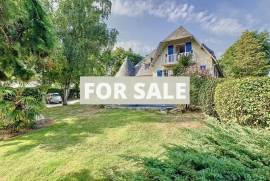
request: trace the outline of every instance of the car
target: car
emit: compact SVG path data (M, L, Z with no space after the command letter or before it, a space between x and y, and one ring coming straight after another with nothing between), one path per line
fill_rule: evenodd
M58 93L51 93L47 94L47 95L46 99L48 104L54 104L52 103L57 104L63 103L62 102L62 98L60 94Z

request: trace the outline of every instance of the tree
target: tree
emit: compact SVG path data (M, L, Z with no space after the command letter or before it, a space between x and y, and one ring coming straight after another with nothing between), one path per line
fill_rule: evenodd
M7 81L15 79L18 82L29 81L40 70L44 71L44 61L49 55L50 50L53 48L53 39L49 19L40 1L38 0L0 0L0 81ZM24 95L24 88L22 87L15 90L4 88L0 88L0 128L11 129L15 131L23 127L29 127L33 126L36 116L39 115L42 105L40 101L32 96Z
M143 58L144 57L138 54L133 52L132 49L126 50L124 48L118 47L116 49L111 52L110 51L110 55L107 55L108 60L109 58L108 65L106 66L110 67L110 75L114 75L116 74L123 63L123 61L127 58L135 65L140 62Z
M98 71L96 67L98 67L100 62L97 59L102 51L106 50L107 47L112 47L112 46L116 40L117 32L115 29L109 30L104 20L107 18L111 11L111 2L108 0L60 0L58 9L56 10L54 23L55 23L58 36L62 45L62 52L64 56L64 61L60 77L58 77L64 93L63 105L67 105L67 99L71 85L78 83L80 76L84 75L85 76L96 75Z
M225 76L230 77L256 76L266 76L270 68L270 47L269 34L264 32L260 33L247 31L242 34L239 40L232 45L225 53L222 57L220 61L222 67L224 72Z
M15 77L19 80L27 81L35 74L34 70L39 70L39 65L41 65L36 63L42 63L43 58L47 57L50 51L53 47L53 37L51 32L51 28L48 16L45 12L42 5L39 0L24 0L18 1L12 0L8 1L2 0L0 2L0 41L0 80L7 80Z

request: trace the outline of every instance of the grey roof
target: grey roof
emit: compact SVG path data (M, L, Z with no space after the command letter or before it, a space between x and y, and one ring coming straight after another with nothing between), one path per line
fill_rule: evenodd
M135 68L131 61L127 58L126 57L125 61L124 61L116 75L116 77L129 76L135 76Z
M216 58L214 51L207 46L203 43L202 42L202 46L204 46L207 51L215 58Z
M188 37L192 37L193 35L186 30L183 26L181 26L178 28L173 32L166 38L161 42L165 42L174 40Z
M148 65L149 67L147 69L145 68L146 64L142 64L136 74L136 76L152 76L153 75L153 71L150 64Z

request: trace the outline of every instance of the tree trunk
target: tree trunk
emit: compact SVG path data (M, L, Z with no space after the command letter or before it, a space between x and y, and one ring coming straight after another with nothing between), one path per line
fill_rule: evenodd
M68 104L68 98L70 90L70 84L68 83L66 83L65 87L64 85L63 94L63 106L69 105Z

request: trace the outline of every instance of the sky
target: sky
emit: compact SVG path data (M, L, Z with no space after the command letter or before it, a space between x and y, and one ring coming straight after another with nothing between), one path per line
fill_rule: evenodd
M109 28L116 28L119 32L117 47L122 47L126 49L131 48L134 52L146 55L156 48L159 42L166 38L169 34L182 25L199 40L214 51L219 58L233 42L238 39L242 32L246 30L270 31L270 0L112 0L112 13L108 21Z

